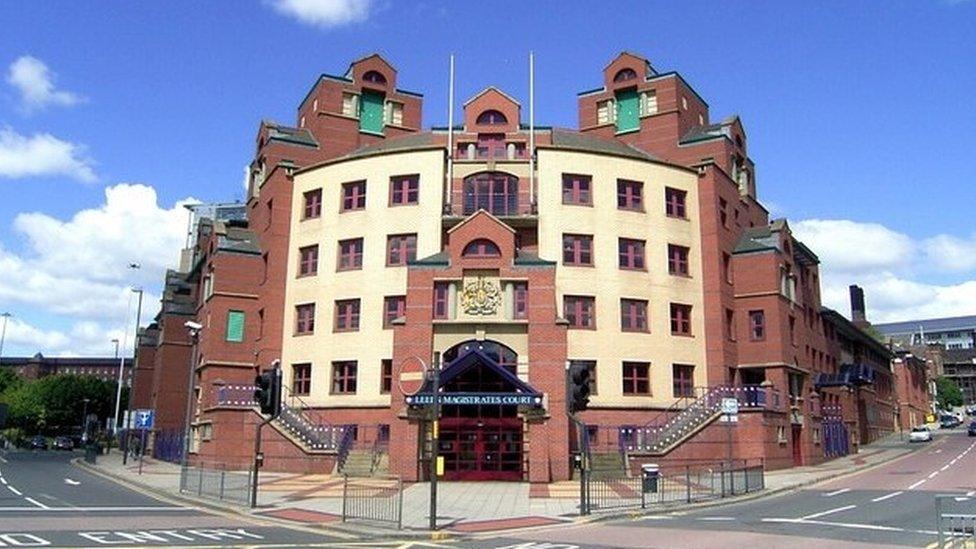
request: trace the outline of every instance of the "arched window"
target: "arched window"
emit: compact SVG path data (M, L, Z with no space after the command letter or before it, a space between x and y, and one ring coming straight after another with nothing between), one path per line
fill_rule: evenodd
M366 82L385 85L387 82L386 78L380 73L376 71L368 71L363 75L362 80Z
M615 82L623 82L636 79L637 78L637 74L633 69L629 68L625 68L617 72L613 80Z
M466 177L463 186L463 209L464 215L469 215L483 209L494 215L507 216L518 215L518 178L510 174L495 172L484 172Z
M492 241L485 239L477 239L470 242L464 249L461 256L470 257L500 257L500 251L497 245Z
M500 112L496 110L486 110L479 115L476 122L480 125L502 125L507 124L507 118Z

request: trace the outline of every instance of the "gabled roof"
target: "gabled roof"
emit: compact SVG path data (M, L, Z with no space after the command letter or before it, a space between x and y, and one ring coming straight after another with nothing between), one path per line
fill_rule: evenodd
M350 62L349 66L344 76L351 79L353 68L355 65L372 58L377 58L385 64L393 73L397 72L394 66L381 55L377 52L368 54L358 58Z
M495 86L488 86L463 103L464 108L465 107L483 95L491 91L496 92L515 104L521 106L521 104L515 99Z
M646 66L646 71L644 77L656 74L656 73L648 59L642 55L627 50L623 50L609 62L605 66L603 69L605 71L619 59L624 56L628 56L633 57L643 62Z
M511 386L511 390L502 392L513 392L531 395L542 395L539 391L517 376L499 365L484 353L477 349L471 349L460 356L440 372L439 379L441 387L448 383L458 376L479 365L487 366L491 371L500 377ZM426 380L418 393L431 393L433 388L432 380Z
M447 234L451 234L474 219L480 216L487 216L493 221L515 235L515 230L484 209L479 209L460 222L456 225L447 230Z

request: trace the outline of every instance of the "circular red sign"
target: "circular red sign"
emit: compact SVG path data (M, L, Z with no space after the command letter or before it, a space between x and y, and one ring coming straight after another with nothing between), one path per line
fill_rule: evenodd
M404 360L399 364L397 374L398 386L401 392L406 396L411 396L417 393L422 387L427 368L426 363L420 358L415 355Z

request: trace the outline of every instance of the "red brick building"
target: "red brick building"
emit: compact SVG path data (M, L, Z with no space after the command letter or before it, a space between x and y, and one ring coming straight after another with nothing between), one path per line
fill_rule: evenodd
M153 404L168 407L186 387L192 350L183 322L191 317L204 327L194 349L193 459L236 466L249 464L257 415L251 385L255 372L280 362L286 383L285 412L264 431L267 468L328 471L366 461L370 472L383 468L410 480L424 477L430 428L412 396L420 364L442 356L446 403L440 433L445 478L547 481L567 479L579 437L622 469L652 459L659 462L735 458L764 459L767 468L816 463L892 431L896 405L888 352L848 320L820 305L819 257L794 237L786 220L771 220L757 197L756 179L742 121L735 115L713 124L706 101L676 72L658 72L638 54L622 53L603 69L601 88L579 93L579 130L531 128L517 99L490 87L464 102L460 125L422 130L422 95L397 88L397 70L378 55L358 59L343 76L321 75L299 105L295 127L265 121L259 125L244 221L199 221L183 273L169 276L153 358L154 386L167 385L174 398ZM591 407L580 415L586 432L575 432L565 413L565 369L571 363L585 364L594 375ZM741 411L733 427L719 422L719 403L734 397ZM163 414L169 428L184 417L174 409Z

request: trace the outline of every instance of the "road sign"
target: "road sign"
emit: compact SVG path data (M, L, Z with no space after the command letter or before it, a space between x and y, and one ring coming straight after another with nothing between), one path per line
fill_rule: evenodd
M154 422L154 410L150 409L141 409L135 411L134 420L134 428L137 429L148 430L153 428Z
M413 356L406 359L399 365L398 380L398 385L402 393L406 396L410 396L415 394L419 391L423 384L427 366L419 357Z
M738 400L735 398L723 398L721 402L721 410L722 414L729 416L734 416L738 414Z

